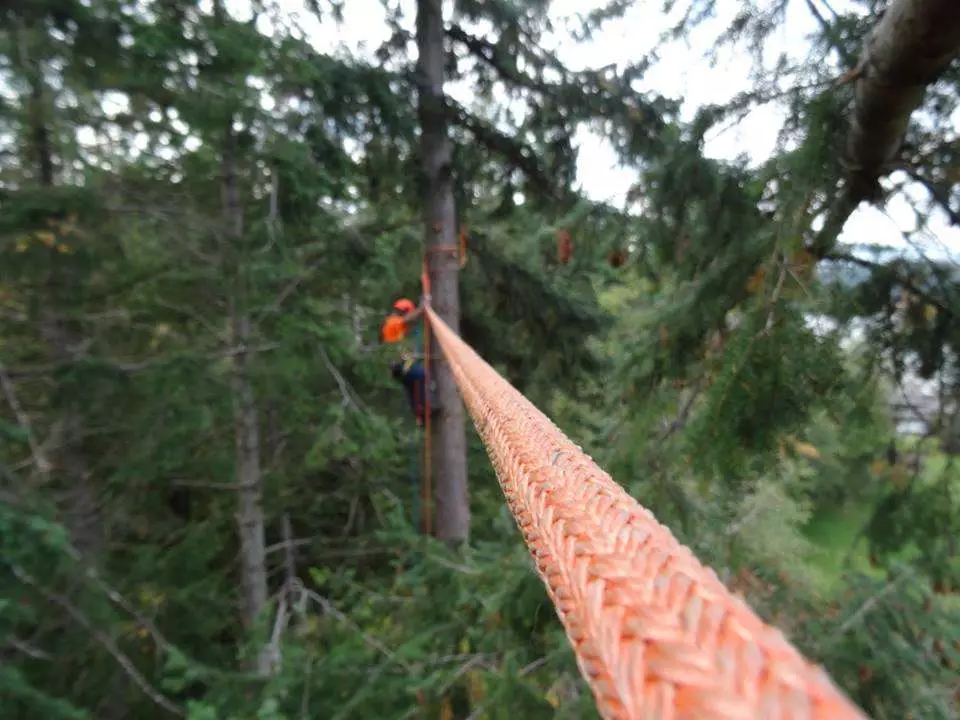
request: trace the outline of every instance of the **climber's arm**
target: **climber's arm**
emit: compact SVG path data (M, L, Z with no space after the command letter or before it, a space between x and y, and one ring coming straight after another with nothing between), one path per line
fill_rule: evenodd
M404 321L409 327L420 320L424 312L425 308L430 303L430 296L427 295L422 298L419 306L414 310L404 316Z

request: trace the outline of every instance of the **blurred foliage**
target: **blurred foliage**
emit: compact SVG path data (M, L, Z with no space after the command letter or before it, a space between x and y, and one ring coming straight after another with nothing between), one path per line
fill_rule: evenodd
M408 19L392 8L376 63L316 50L271 1L252 6L274 29L194 0L138 3L37 0L0 13L0 614L0 703L9 717L208 718L596 717L593 702L475 434L468 435L473 541L456 553L415 533L420 439L386 367L392 352L376 341L381 316L397 296L417 297L421 257L417 130ZM955 266L936 257L843 246L819 262L803 249L835 188L847 97L831 84L872 23L867 1L825 21L812 44L828 61L759 68L754 91L679 122L679 103L636 88L657 57L653 50L628 67L571 70L545 48L553 26L547 4L498 2L458 2L448 28L451 75L471 86L475 104L450 103L458 208L469 242L462 278L463 336L757 609L819 663L872 717L956 718L960 651L957 452L958 288ZM258 628L243 627L236 506L235 390L229 318L239 302L252 318L250 378L259 429L270 604ZM933 88L903 150L931 201L917 215L954 212L956 72ZM712 160L703 150L707 132L776 96L788 110L781 148L760 164ZM575 189L577 130L601 128L638 179L624 208L591 201ZM893 389L926 378L938 401L924 438L899 437L886 401ZM759 51L783 21L783 2L748 3L717 43ZM228 240L221 195L225 140L230 135L244 231ZM577 34L587 36L629 11L631 2L611 2L584 11ZM245 661L276 636L280 663L270 677L251 677ZM713 2L695 0L664 42L684 38L712 12ZM338 3L310 3L321 22L333 22ZM569 263L557 255L562 232L574 242Z

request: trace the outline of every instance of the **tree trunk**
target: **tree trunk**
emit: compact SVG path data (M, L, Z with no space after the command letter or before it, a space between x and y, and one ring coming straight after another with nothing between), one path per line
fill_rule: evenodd
M241 546L241 579L243 591L243 624L249 631L254 628L267 604L268 595L264 517L262 506L262 478L260 462L260 441L256 403L250 379L250 353L246 349L237 353L234 359L231 376L231 386L233 397L235 434L236 474L239 496L237 520ZM248 348L250 341L250 319L244 313L235 313L231 319L233 341L236 347ZM256 662L256 671L265 676L270 672L269 654L260 652Z
M418 0L416 25L418 54L418 108L421 127L421 158L424 177L424 217L433 309L454 331L459 333L459 262L457 254L457 232L452 170L452 145L448 137L443 84L445 60L442 0ZM470 518L467 482L466 441L463 407L451 372L434 342L431 348L431 375L436 384L436 396L439 412L432 420L433 441L432 464L435 479L436 537L456 545L468 539Z
M846 188L835 200L827 215L824 226L809 247L817 257L824 258L833 248L847 221L862 201L876 202L881 196L879 179L891 171L900 149L913 111L921 104L926 87L945 71L960 49L960 11L955 0L894 0L866 39L859 63L848 75L855 81L855 105L845 147Z
M27 104L27 112L29 127L27 147L32 158L38 184L45 187L52 187L55 181L54 174L53 151L48 120L48 110L42 64L31 46L31 33L34 28L28 28L24 22L15 15L13 19L13 31L12 36L18 58L30 89L30 98Z
M875 201L879 195L879 177L887 173L900 148L912 113L922 102L926 86L933 82L944 72L960 50L960 8L956 0L894 0L868 36L856 71L855 108L846 146L850 198L857 204L862 200Z
M260 439L257 408L251 380L251 322L242 298L242 273L239 269L234 275L237 291L230 303L230 334L235 353L232 358L231 383L234 411L236 479L239 494L237 520L240 539L241 580L243 593L242 623L249 632L254 628L267 604L268 594L264 518L262 506L262 477L260 459ZM243 211L240 203L235 170L236 155L235 138L230 122L227 127L221 170L222 196L227 238L234 242L228 253L234 256L241 252L240 244L243 234ZM271 671L269 650L264 646L258 654L254 664L257 673L265 677Z

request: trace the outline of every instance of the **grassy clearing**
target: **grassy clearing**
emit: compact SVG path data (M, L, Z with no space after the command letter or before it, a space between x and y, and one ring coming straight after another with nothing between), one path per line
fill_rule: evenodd
M849 503L840 507L822 510L809 521L804 529L804 535L815 546L809 560L812 571L829 587L839 582L845 572L854 571L882 578L883 572L870 566L866 540L858 536L873 512L879 497L872 502ZM944 482L945 475L952 476L954 485L960 489L960 467L949 457L928 446L924 452L922 474L918 481L922 487ZM902 550L902 559L907 560L916 550L913 546Z
M815 547L808 561L812 569L825 585L831 586L839 582L844 572L850 570L858 571L867 574L879 574L869 563L866 544L858 535L871 515L872 507L864 504L829 509L821 512L807 523L803 533Z

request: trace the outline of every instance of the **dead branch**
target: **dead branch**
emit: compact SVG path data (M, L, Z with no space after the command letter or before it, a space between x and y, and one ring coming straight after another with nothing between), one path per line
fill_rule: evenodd
M62 608L76 623L82 627L113 657L130 680L155 704L167 712L178 717L186 717L186 712L163 694L154 688L140 672L130 658L122 652L111 637L94 626L86 616L68 600L41 585L36 579L20 566L10 565L12 572L21 582L32 587L49 602Z
M366 413L367 409L363 404L351 386L332 363L324 348L320 347L319 349L323 362L335 380L340 390L345 405L352 406L355 410Z
M0 362L0 387L19 425L26 435L27 442L37 469L43 475L47 475L53 467L46 457L42 447L37 443L27 414L19 402L14 385L3 364Z
M37 648L26 642L9 636L5 641L5 645L14 649L32 659L48 661L51 660L50 654Z

